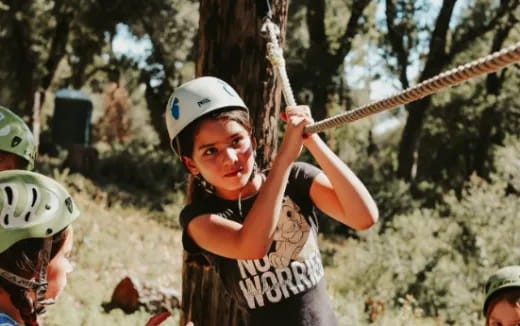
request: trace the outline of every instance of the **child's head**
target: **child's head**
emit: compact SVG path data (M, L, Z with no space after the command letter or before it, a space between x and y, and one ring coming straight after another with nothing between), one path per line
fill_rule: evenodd
M188 170L194 175L201 175L205 180L219 189L235 190L244 186L244 182L248 181L253 169L255 143L247 108L241 98L231 86L219 79L212 77L203 77L191 81L177 88L171 96L166 109L166 120L172 148L177 153Z
M193 139L200 126L201 122L209 118L215 119L219 111L243 111L240 121L247 121L249 131L251 131L247 107L236 91L227 83L215 77L200 77L186 83L176 88L170 97L167 105L165 115L168 132L172 149L180 156L191 156L193 148L188 145L193 145Z
M494 273L487 281L485 289L486 297L483 308L483 312L486 317L486 325L491 326L515 326L520 324L520 266L509 266L501 269Z
M36 150L32 133L29 128L21 118L8 109L0 106L0 171L15 169L27 169L32 170L34 166L34 162Z
M37 316L45 311L44 305L53 302L63 289L66 283L66 276L72 271L72 267L67 258L72 248L72 229L70 225L79 215L79 211L68 193L60 184L49 178L39 174L27 171L14 170L0 172L0 213L2 217L0 221L0 293L7 293L10 303L19 314L19 318L27 325L37 325Z

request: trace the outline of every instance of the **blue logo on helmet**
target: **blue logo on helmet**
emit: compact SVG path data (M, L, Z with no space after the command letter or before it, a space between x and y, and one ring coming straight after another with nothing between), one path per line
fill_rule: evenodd
M179 102L178 98L175 98L171 103L170 108L171 114L175 120L178 120L180 111L179 106Z
M229 94L229 95L233 97L235 96L234 92L231 92L233 91L229 89L230 87L229 85L221 81L218 82L222 85L224 91Z

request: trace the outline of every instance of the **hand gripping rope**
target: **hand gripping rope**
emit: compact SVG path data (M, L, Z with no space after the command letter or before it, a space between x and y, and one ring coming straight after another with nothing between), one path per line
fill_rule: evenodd
M343 124L355 121L376 113L418 100L439 90L446 87L456 85L464 81L477 76L489 73L494 72L520 60L520 41L514 45L481 58L464 65L461 65L424 81L419 84L404 90L396 94L368 104L359 107L345 113L340 114L306 126L305 133L316 133ZM292 106L296 105L294 97L287 74L282 50L279 46L278 40L279 32L279 28L271 21L270 17L266 16L262 27L262 31L269 39L267 46L268 58L275 69L282 84L282 90L287 105Z

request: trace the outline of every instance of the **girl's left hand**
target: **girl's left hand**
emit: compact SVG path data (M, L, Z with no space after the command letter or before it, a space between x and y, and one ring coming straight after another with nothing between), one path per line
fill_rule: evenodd
M309 106L305 105L300 105L298 106L290 106L286 107L285 112L281 112L281 119L286 122L290 120L297 120L298 122L305 119L305 125L314 123ZM304 141L311 136L308 134L302 134Z

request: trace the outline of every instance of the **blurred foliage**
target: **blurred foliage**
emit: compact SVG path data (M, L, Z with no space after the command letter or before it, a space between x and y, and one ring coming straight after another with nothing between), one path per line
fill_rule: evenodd
M151 122L160 137L164 137L164 124L160 116L171 90L185 79L192 77L194 73L193 60L194 56L193 45L198 17L198 2L194 0L114 1L108 5L100 1L89 0L81 1L59 0L47 1L33 0L2 0L0 8L0 41L6 50L0 57L0 83L11 86L0 89L0 102L30 120L34 95L37 91L44 95L44 115L52 114L53 92L62 87L82 88L92 95L100 94L106 83L117 82L126 87L131 93L142 85L146 85L146 91L143 95L145 102L138 103L150 112ZM144 63L135 57L115 54L112 48L112 41L119 25L124 23L138 37L145 37L153 44Z
M397 77L403 89L432 77L459 64L463 64L482 56L499 50L509 44L517 41L518 34L511 32L518 29L518 15L520 11L520 1L492 1L482 0L461 2L445 1L436 4L426 1L413 1L385 0L384 29L379 38L379 44L387 63L386 68ZM433 96L429 96L405 105L409 113L400 141L398 175L406 180L413 180L414 185L426 179L419 176L434 172L430 167L432 148L420 144L428 126L427 120L430 116ZM480 157L466 165L465 170L476 170L482 174L482 165L492 157L488 152L489 144L500 144L490 130L490 126L483 123L478 130L480 141L474 153ZM503 75L496 79L493 74L487 76L485 94L497 96L506 92L503 88ZM466 102L459 98L449 102L473 107L477 104L469 100L482 96L478 89L472 88L466 90ZM460 172L446 177L454 179L460 185L460 181L469 175ZM434 19L424 19L434 12L434 7L438 7ZM494 119L492 124L496 127L501 124L500 119ZM449 169L448 165L434 167ZM490 111L485 117L492 115ZM427 176L426 180L431 181Z
M329 266L327 277L330 291L338 308L343 304L350 303L349 311L343 317L343 321L357 325L368 324L365 308L362 303L369 299L385 307L379 312L374 325L413 325L410 314L403 320L403 301L411 308L418 309L421 315L432 319L431 325L473 325L482 324L481 307L483 300L483 287L486 277L501 266L517 264L520 258L520 238L515 230L520 226L520 202L518 194L507 193L507 179L512 183L518 182L518 169L512 171L511 166L517 166L520 153L517 139L509 138L508 145L497 149L498 171L489 182L475 176L465 182L462 200L453 192L446 193L438 206L431 209L417 208L409 213L395 216L384 232L380 231L382 224L373 229L360 233L360 240L336 238L332 247L326 242L321 251L334 251L333 258L328 260Z
M163 206L174 201L174 197L178 197L178 192L184 191L186 186L186 175L185 168L171 151L167 152L135 142L126 146L116 145L106 152L101 152L99 161L96 171L96 182L104 187L110 196L117 196L116 201L149 208L153 210L161 210Z
M171 223L156 223L156 216L148 210L134 206L128 207L112 200L111 205L107 193L79 174L68 175L67 171L60 172L56 171L51 176L67 186L82 213L74 225L74 244L71 258L75 266L74 272L70 275L66 289L55 305L49 308L49 313L45 318L45 325L57 326L70 325L128 325L143 326L152 315L142 309L132 314L125 314L121 309L115 309L106 314L101 304L109 302L116 286L125 276L131 276L140 282L152 287L172 288L180 293L182 264L181 231ZM160 325L169 326L178 325L179 311L175 310L167 321ZM163 215L162 219L173 219Z

